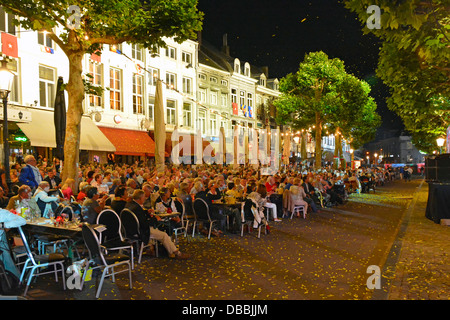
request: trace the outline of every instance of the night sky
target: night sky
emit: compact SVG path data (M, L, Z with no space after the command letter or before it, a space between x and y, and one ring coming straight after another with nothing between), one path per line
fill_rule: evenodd
M373 86L371 94L376 100L378 107L377 111L383 117L383 124L378 133L378 139L390 129L402 129L401 120L387 109L385 99L388 94L388 89L375 75L380 44L377 38L371 35L363 35L362 27L355 14L346 9L341 1L335 0L229 0L199 0L198 9L205 13L203 24L202 38L218 48L222 47L222 34L227 34L230 48L230 55L257 66L269 66L269 78L283 78L286 74L296 72L306 53L317 51L323 51L331 58L338 58L344 61L347 72L367 81Z

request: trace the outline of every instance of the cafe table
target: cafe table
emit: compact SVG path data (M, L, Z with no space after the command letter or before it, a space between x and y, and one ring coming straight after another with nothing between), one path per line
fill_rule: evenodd
M28 232L32 234L48 234L64 236L68 237L73 240L71 245L75 244L83 239L82 235L82 231L81 224L72 222L71 221L63 223L62 225L53 223L50 219L42 217L32 220L27 220L27 224L21 227L23 230ZM107 228L103 225L96 224L92 226L99 234L101 240L101 233ZM68 254L69 258L73 259L73 250L72 246L68 246L69 250Z

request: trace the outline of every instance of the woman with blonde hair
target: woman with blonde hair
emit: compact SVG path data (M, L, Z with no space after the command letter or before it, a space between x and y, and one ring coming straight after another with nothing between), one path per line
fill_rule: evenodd
M75 180L70 178L67 178L65 182L61 189L62 195L63 193L64 200L70 201L72 196L74 195L73 191L75 187Z

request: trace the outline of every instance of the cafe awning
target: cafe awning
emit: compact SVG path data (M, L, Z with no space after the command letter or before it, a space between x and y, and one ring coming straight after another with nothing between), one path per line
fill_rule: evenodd
M56 148L55 128L53 111L34 109L28 109L31 113L31 121L27 123L17 123L17 124L30 141L31 146L42 147ZM115 152L115 147L99 129L93 121L88 116L83 116L81 122L80 150L102 151L111 152Z
M123 129L114 128L106 127L99 127L103 134L112 142L116 149L115 154L118 155L145 156L155 156L155 143L151 137L149 136L147 131L142 131Z

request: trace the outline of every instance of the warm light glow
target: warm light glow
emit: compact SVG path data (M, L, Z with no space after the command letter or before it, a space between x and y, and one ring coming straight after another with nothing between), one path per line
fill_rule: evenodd
M299 136L296 136L293 138L295 143L298 144L300 139Z
M2 97L2 99L5 95L7 97L9 93L12 89L12 86L14 78L14 73L11 72L7 67L7 62L8 61L4 60L1 62L0 73L0 90Z
M437 138L436 140L438 147L443 147L443 146L445 142L445 138L441 137Z
M354 150L352 149L350 149L350 153L353 154Z

